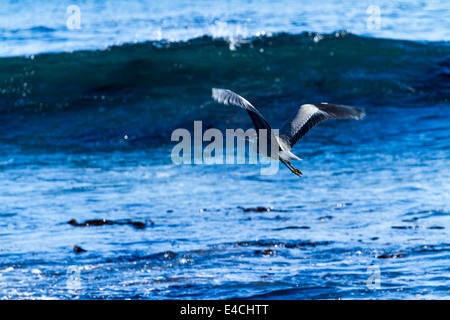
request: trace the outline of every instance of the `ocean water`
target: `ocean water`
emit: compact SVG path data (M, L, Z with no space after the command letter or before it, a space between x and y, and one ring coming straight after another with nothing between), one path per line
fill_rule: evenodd
M449 4L444 1L378 1L380 28L373 28L368 1L329 1L314 4L300 1L179 1L169 2L139 1L104 4L100 1L79 1L81 29L67 29L69 1L10 1L0 7L0 299L448 299L450 295L450 89ZM211 98L211 87L229 88L250 100L276 129L303 103L326 102L363 107L368 115L362 121L328 120L310 131L292 150L304 161L292 163L305 174L300 179L281 165L276 175L261 175L262 164L174 164L170 155L177 142L170 141L172 132L180 127L192 131L194 121L202 121L203 129L247 129L253 126L245 110L215 103Z

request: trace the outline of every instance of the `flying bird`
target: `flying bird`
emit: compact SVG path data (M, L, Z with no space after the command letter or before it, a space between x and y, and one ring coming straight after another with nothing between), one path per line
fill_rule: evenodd
M275 157L271 152L258 152L280 161L296 175L300 177L303 173L291 164L291 160L302 160L290 151L294 146L304 135L321 122L328 119L348 119L361 120L365 115L364 110L352 107L325 103L303 104L286 122L279 130L278 136L273 134L271 127L258 110L252 104L242 97L235 93L227 89L212 88L212 95L213 99L220 103L236 105L245 109L248 113L253 123L257 133L256 137L251 138L259 139L260 129L264 129L268 131L267 138L278 150Z

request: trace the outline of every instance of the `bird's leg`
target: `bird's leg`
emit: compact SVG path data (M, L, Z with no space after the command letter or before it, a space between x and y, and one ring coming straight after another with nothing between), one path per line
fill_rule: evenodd
M288 169L292 172L298 176L300 176L302 174L299 170L294 168L289 162L286 162L282 160L279 160L284 164L285 164Z
M298 175L302 175L302 172L296 168L288 161L286 161L285 165L288 166L289 169L294 173Z
M300 170L296 168L288 161L287 160L287 164L292 168L294 173L299 173L297 174L303 175L303 174Z

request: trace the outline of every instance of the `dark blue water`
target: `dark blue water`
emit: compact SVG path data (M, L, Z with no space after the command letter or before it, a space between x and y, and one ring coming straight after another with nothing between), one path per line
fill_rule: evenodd
M404 40L399 27L390 26L391 40L358 31L358 13L353 13L353 33L338 30L348 29L329 12L293 31L295 12L307 14L298 7L287 16L270 14L281 5L267 3L257 8L247 2L234 22L221 10L222 1L205 8L181 1L178 13L196 11L199 34L181 33L182 18L171 29L178 41L150 38L135 42L127 36L143 14L133 10L145 0L120 11L109 20L124 19L126 26L99 33L101 40L115 35L128 43L102 49L104 41L97 41L97 48L82 48L77 41L58 38L54 31L34 27L37 17L6 23L8 29L27 30L31 35L21 40L5 32L0 71L0 299L215 299L244 298L271 299L447 299L450 295L450 166L450 49L446 32L422 27L438 9L422 4L388 6L387 21L401 21L403 10L415 19L416 39ZM302 104L326 101L365 108L367 115L363 121L336 120L324 122L307 134L292 151L304 160L293 164L305 174L300 180L282 165L276 175L260 175L263 164L231 165L173 164L171 134L177 127L192 130L194 121L201 120L205 129L251 128L251 122L245 110L215 103L211 98L211 87L230 88L250 100L276 129ZM237 26L247 15L247 32L236 36L211 34L209 26L218 26L215 18ZM12 54L18 43L33 43L28 51ZM55 18L37 24L51 28L64 23ZM8 11L15 13L25 10L21 5L9 3ZM80 8L89 16L97 1ZM62 49L69 43L78 48L73 52ZM85 37L91 39L93 29L87 28ZM159 8L167 16L171 6ZM323 8L335 8L333 0ZM362 9L365 24L367 3ZM45 15L45 8L32 9ZM164 26L158 19L152 26ZM258 30L274 31L262 34Z

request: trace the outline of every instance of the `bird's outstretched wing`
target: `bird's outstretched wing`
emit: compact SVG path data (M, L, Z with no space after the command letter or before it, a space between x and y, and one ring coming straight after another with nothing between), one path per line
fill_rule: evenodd
M282 127L279 132L279 136L291 149L295 144L296 142L315 126L321 122L328 119L351 119L360 120L365 116L365 112L360 109L347 106L322 103L318 104L304 104L299 109Z
M271 130L271 128L267 121L264 118L255 107L242 97L231 91L227 89L223 89L213 88L212 91L212 96L217 102L225 104L232 104L244 108L248 113L254 125L256 130L263 129Z

